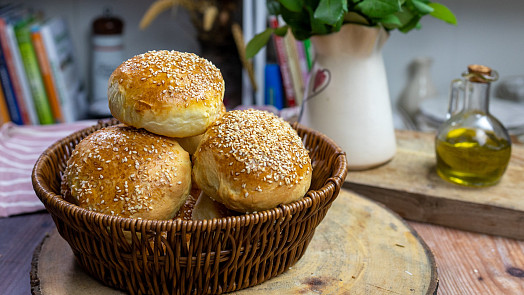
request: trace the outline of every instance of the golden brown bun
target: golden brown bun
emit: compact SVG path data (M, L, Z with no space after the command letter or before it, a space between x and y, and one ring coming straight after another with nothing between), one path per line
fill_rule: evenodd
M197 148L200 142L203 137L203 134L199 134L201 135L197 135L189 137L180 138L176 138L177 141L181 146L185 150L191 155L193 155Z
M195 152L200 142L203 137L203 134L193 136L180 138L176 138L177 142L192 156ZM226 111L225 105L220 112L220 116L227 112Z
M188 137L204 133L208 126L220 116L223 108L224 81L220 72L212 63L194 54L163 50L161 51L151 51L136 56L122 63L110 76L108 90L109 107L113 116L127 125L145 129L156 134L174 137Z
M238 213L230 210L222 204L213 200L208 196L202 192L196 201L192 209L191 220L205 220L209 219L226 217L231 216L238 215Z
M188 196L191 186L191 164L189 155L174 139L153 134L142 129L138 129L121 124L101 129L84 138L76 147L67 163L63 179L65 183L63 193L67 200L81 207L97 212L124 217L152 219L172 219Z
M210 197L232 210L243 212L251 212L264 210L295 201L303 197L308 190L311 182L312 169L309 155L296 131L286 122L274 115L267 112L252 110L235 110L227 113L220 118L206 131L198 149L193 156L193 178L197 186Z

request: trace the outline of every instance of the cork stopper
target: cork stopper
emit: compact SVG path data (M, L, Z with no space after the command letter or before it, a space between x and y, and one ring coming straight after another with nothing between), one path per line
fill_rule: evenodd
M489 83L498 79L498 74L489 67L481 65L474 64L468 66L467 77L471 82L484 83ZM492 76L492 72L494 72L496 76Z

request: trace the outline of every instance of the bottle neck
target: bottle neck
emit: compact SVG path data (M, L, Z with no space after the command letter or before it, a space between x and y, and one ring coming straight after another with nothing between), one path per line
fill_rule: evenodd
M467 81L466 83L465 96L465 110L478 110L487 113L489 112L489 103L490 83L483 83Z

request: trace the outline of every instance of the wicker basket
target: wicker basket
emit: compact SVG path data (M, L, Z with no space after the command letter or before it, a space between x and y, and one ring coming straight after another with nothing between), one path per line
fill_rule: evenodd
M47 149L37 161L32 175L33 185L36 193L51 215L61 236L68 242L79 264L91 275L106 285L135 294L218 294L246 288L263 282L286 271L301 258L314 234L315 229L324 217L338 193L347 173L346 155L332 140L317 132L298 125L294 126L310 153L313 165L313 176L311 189L304 198L293 203L262 212L203 221L173 220L144 220L116 217L88 211L65 201L60 194L60 180L68 159L77 143L89 134L103 127L114 124L115 120L102 121L97 125L77 132L59 141Z

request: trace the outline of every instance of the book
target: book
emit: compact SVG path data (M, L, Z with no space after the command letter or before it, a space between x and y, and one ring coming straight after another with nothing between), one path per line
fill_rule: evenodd
M39 120L36 111L33 98L29 86L26 73L22 63L21 56L14 30L13 20L6 18L5 27L5 32L6 42L8 46L6 52L10 51L11 57L11 62L14 66L13 72L11 72L13 76L16 76L20 88L19 91L20 91L18 95L25 101L26 109L30 119L30 124L38 124Z
M1 84L0 85L0 126L5 123L10 121L10 117L8 107L4 97L3 90Z
M62 106L51 67L49 62L48 55L43 40L41 30L41 26L38 24L36 24L31 27L31 38L41 72L42 78L45 88L48 99L55 121L62 123L65 122L62 109Z
M68 29L68 25L63 17L54 17L41 24L40 31L52 74L58 94L63 115L65 122L72 122L79 119L82 115L81 110L85 109L87 94L84 86L84 82L78 69L78 60L75 54L75 49Z
M2 86L3 95L5 100L11 121L16 124L20 125L24 124L17 100L16 99L15 95L7 67L5 57L2 50L0 50L0 82Z
M270 105L275 106L278 110L284 108L284 98L282 80L281 75L280 68L278 64L271 64L267 63L265 70L265 91L265 105Z
M273 40L277 56L277 60L280 68L282 79L283 88L286 100L286 106L291 107L296 106L296 97L295 90L293 84L289 62L286 51L286 47L285 45L284 38L274 34L273 36ZM278 19L274 16L269 16L269 24L271 28L276 28L280 25Z
M308 70L309 72L313 66L314 56L314 49L311 43L311 39L307 39L303 41L304 51L307 62Z
M3 13L0 17L0 48L3 52L5 59L7 70L8 70L16 101L19 107L20 114L25 125L26 124L33 124L38 122L32 101L32 98L27 96L26 90L23 85L26 81L25 73L19 73L19 69L17 68L15 54L17 54L18 48L16 41L13 40L10 35L10 31L12 31L11 18L16 17L13 13Z
M31 40L30 27L34 20L34 16L29 16L22 19L14 25L14 30L21 56L23 65L26 72L36 111L40 124L51 124L55 122L53 114L49 103L35 51Z
M296 49L297 47L298 58L304 89L305 92L305 86L307 82L310 68L309 67L307 57L306 55L304 41L298 41L297 39Z
M293 88L295 93L295 105L300 105L303 98L304 90L304 83L298 54L297 45L297 41L291 31L290 28L284 39L285 48L287 56L287 60L289 65L289 70Z

